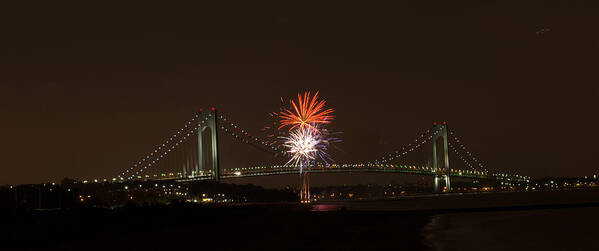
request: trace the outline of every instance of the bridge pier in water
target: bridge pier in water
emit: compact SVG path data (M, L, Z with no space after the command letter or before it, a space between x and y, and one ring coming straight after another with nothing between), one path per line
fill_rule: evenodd
M451 189L451 187L449 175L435 175L434 182L434 192L436 193L440 193L444 192L452 190ZM440 182L444 182L443 186L441 186Z

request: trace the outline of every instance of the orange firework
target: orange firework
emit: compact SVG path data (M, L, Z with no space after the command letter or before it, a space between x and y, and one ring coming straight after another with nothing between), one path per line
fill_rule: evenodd
M310 128L318 132L317 126L321 124L329 124L334 117L332 114L335 110L331 109L324 109L326 101L322 100L317 100L319 92L316 92L314 96L310 100L310 92L305 92L303 98L300 92L298 95L298 104L291 100L293 111L289 109L280 112L281 124L279 128L280 129L286 126L290 126L289 132L290 131L298 127L301 129L306 128Z

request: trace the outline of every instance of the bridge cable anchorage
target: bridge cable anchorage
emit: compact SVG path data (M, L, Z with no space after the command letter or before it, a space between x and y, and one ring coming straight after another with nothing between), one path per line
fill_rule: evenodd
M164 158L187 139L192 133L197 132L198 125L205 122L207 118L200 118L199 114L196 114L193 118L186 122L184 125L165 141L144 157L113 179L113 181L128 179L131 180L137 177L149 168L156 166L159 161Z
M397 158L400 158L430 142L432 139L434 134L439 133L442 129L438 128L434 132L428 129L423 133L419 134L412 142L406 146L402 147L401 150L397 150L394 152L387 154L380 158L374 161L366 163L370 165L372 164L379 165L393 160Z

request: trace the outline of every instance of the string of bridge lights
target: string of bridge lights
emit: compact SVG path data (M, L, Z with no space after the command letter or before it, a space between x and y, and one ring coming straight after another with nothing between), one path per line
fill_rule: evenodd
M429 136L425 138L422 135L421 137L414 140L415 144L416 143L413 147L411 143L406 146L402 147L402 149L394 152L387 155L387 159L385 159L385 156L381 157L381 161L375 161L376 164L380 164L380 162L387 163L385 162L391 161L397 158L400 158L417 149L426 143L434 136L430 135ZM427 135L429 133L428 129L427 131Z
M197 115L189 121L172 136L162 144L140 161L124 172L118 177L122 179L126 174L131 173L128 179L132 179L142 173L147 169L155 165L170 152L185 141L191 134L197 132L198 127L195 127L189 130L189 132L185 135L185 129L189 128L192 122L200 116ZM221 125L219 129L229 133L234 137L240 139L244 137L251 139L244 142L252 144L250 140L255 142L275 151L277 151L278 148L267 145L266 142L255 136L253 138L250 133L233 123L222 115L218 117L227 127ZM157 155L161 149L167 149L162 152L155 159L151 159L152 156ZM198 126L206 122L207 118L205 118L199 122ZM176 140L182 135L184 136L176 143ZM168 148L169 143L175 143ZM139 170L132 172L138 166ZM236 129L228 129L229 126ZM241 135L237 133L241 131ZM142 166L145 162L147 164ZM211 114L207 115L211 117Z
M186 133L185 129L189 129L193 122L199 118L199 114L198 114L188 122L160 146L155 149L148 155L118 176L122 180L127 174L132 173L127 179L132 179L142 173L147 169L154 166L170 152L185 141L190 135L196 132L201 124L205 123L208 118L206 117L198 123L198 126L191 129ZM277 151L276 147L269 146L266 142L261 140L257 136L252 137L250 133L233 123L224 116L221 115L217 118L226 123L222 124L228 126L226 127L221 125L219 128L224 131L229 133L234 137L240 139L244 137L251 139L244 142L252 144L252 141L270 149ZM139 168L136 172L132 172L135 168ZM150 157L156 155L157 157L153 159ZM177 143L176 139L182 136ZM227 128L229 126L237 130ZM241 135L237 133L235 132L241 132ZM211 114L207 115L211 117ZM159 153L163 148L163 151Z
M136 172L130 176L129 175L129 179L133 179L135 176L139 175L149 168L156 165L160 160L164 158L171 152L180 145L184 143L189 136L194 133L198 131L196 126L195 128L193 128L178 141L171 145L168 149L163 152L158 156L150 162L148 159L148 163L144 166L142 167Z
M430 129L427 129L424 133L420 134L417 138L413 140L414 146L412 142L406 146L402 147L401 149L380 158L374 161L375 164L379 164L388 162L393 160L397 158L400 158L417 149L431 140L434 135L440 132L441 127L435 131L431 134ZM367 163L371 165L371 162Z
M459 147L459 149L463 150L472 161L482 169L482 170L487 171L482 162L481 162L475 157L472 154L466 147L462 142L456 135L453 131L449 131L450 136L450 140L455 140L457 144L456 147Z
M475 170L476 170L469 161L468 161L464 158L463 154L459 154L461 153L455 148L451 142L448 142L448 144L449 148L453 150L453 151L459 159L461 159L470 169Z
M133 179L136 176L142 173L148 168L152 167L153 166L162 159L166 157L169 153L177 148L177 147L185 142L189 136L196 132L197 132L198 127L194 127L196 128L193 128L184 136L177 142L174 143L176 144L171 145L171 147L163 152L157 157L147 164L141 168L136 172L129 177L129 179Z
M126 177L130 180L138 176L149 168L156 165L160 160L166 158L168 154L174 150L192 135L198 132L198 128L204 124L213 113L210 113L200 119L200 114L197 114L175 133L139 161L112 180L115 181L118 179L122 180ZM216 118L223 123L218 128L237 138L242 140L246 143L272 150L276 152L281 151L276 147L272 146L258 137L251 134L224 116L221 115ZM439 134L445 125L444 124L431 133L430 129L416 137L413 142L403 147L399 150L382 157L378 160L373 161L377 164L385 163L404 156L428 143L435 135ZM466 147L453 131L449 131L448 145L465 164L471 169L476 170L472 163L474 163L484 170L484 173L488 173L482 162L477 159ZM506 178L512 176L505 174L492 174L493 176ZM525 176L514 175L515 177L526 178ZM371 165L372 161L366 164ZM134 172L137 167L139 169Z
M142 159L126 170L113 180L118 179L122 180L127 174L132 173L127 179L133 179L137 175L144 171L151 166L161 159L166 155L173 150L193 133L197 131L199 125L205 123L208 117L203 118L200 122L199 119L200 114L196 114L193 118L186 123L183 127L178 130L163 143L157 147ZM196 127L189 129L195 120L199 121ZM152 159L151 157L156 155L160 155L156 158ZM135 168L140 168L135 173L133 172ZM185 131L188 128L189 132ZM179 137L183 137L180 140ZM141 165L145 163L147 165Z
M221 129L235 137L243 140L245 137L245 143L255 145L256 143L257 145L273 151L278 154L281 150L274 146L269 145L268 142L263 140L256 136L254 136L246 130L243 129L234 122L224 116L219 115L218 119L224 123L220 127Z
M450 131L450 140L455 140L458 148L455 150L461 150L466 153L467 157L468 157L482 169L484 173L488 174L489 172L482 162L480 161L475 157L473 155L470 151L468 151L466 147L462 142L455 134L453 131ZM497 179L505 179L509 180L512 179L517 179L530 180L530 177L518 175L518 174L497 173L493 173L489 175L499 178Z

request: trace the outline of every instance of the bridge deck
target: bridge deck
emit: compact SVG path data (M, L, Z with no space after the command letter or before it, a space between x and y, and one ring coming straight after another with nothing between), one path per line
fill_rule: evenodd
M425 166L393 165L362 165L345 164L341 165L319 166L313 166L309 168L309 172L314 173L400 173L422 175L443 175L444 173L440 170ZM300 168L296 166L258 166L254 167L227 169L222 169L220 177L224 179L250 177L262 176L300 174ZM527 182L530 178L516 175L496 174L472 170L456 170L452 169L449 174L451 177L455 177L477 179L493 179L516 182ZM193 177L181 177L176 179L181 182L186 182L212 179L212 173L210 172L205 174Z

